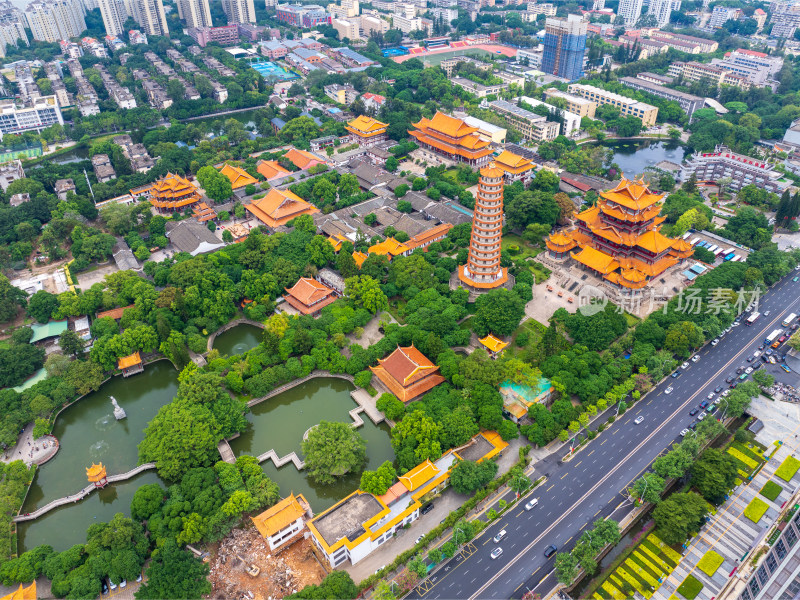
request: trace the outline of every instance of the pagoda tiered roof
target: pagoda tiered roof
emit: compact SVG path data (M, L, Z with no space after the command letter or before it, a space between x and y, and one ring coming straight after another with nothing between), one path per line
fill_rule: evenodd
M262 198L254 201L245 207L247 211L271 228L276 228L301 215L319 213L318 209L289 190L280 190L273 188Z
M408 347L399 347L385 359L378 359L379 366L370 368L386 387L402 401L407 402L428 391L446 380L438 373L439 368L417 349L412 345Z
M361 115L349 122L344 128L357 136L365 138L372 137L385 133L389 125L372 118L365 115Z
M524 173L534 168L534 164L531 160L518 155L506 150L504 150L501 154L494 159L495 165L503 171L514 174Z
M623 179L616 187L601 194L597 204L575 216L578 228L554 232L545 242L550 251L562 255L568 251L573 259L615 284L631 289L640 289L647 286L649 281L691 254L693 249L685 240L665 237L657 228L665 218L657 216L661 207L660 200L664 196L652 193L643 182ZM617 251L610 250L610 246L618 247Z
M176 174L168 173L165 177L153 183L149 191L151 204L157 208L161 208L173 210L180 209L198 202L201 198L199 191L189 180Z

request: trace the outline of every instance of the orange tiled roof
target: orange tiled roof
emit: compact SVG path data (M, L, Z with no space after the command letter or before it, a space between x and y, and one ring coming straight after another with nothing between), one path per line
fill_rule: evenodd
M546 241L549 248L558 251L558 250L563 251L566 249L570 249L576 245L576 241L571 236L560 231L557 231L550 235Z
M325 162L312 153L294 148L291 148L284 156L296 166L300 169L307 169L317 164Z
M443 238L452 229L453 225L448 223L442 223L411 238L404 244L410 249L414 249L424 244Z
M358 268L362 268L361 267L367 258L369 256L363 252L355 251L351 254Z
M409 251L411 249L403 243L399 242L392 237L390 237L385 240L368 248L368 253L371 254L384 255L390 257L397 256Z
M377 497L381 502L387 506L388 506L404 495L409 491L405 485L400 480L391 486L384 495Z
M333 247L335 252L339 252L344 242L349 241L344 235L340 234L335 234L335 235L328 237L327 240Z
M245 206L246 210L270 227L275 228L285 224L294 218L303 214L312 214L319 213L318 209L289 190L280 190L273 188L264 197Z
M142 363L141 357L138 351L130 355L123 357L118 360L118 369L124 369Z
M3 596L1 600L36 600L37 596L36 587L36 581L34 580L29 586L25 587L21 583L18 589L5 596Z
M434 387L445 380L438 372L439 368L413 346L403 348L399 347L385 359L379 359L378 367L370 367L374 374L402 401L407 402Z
M96 464L93 463L90 468L86 468L86 472L88 481L93 482L99 481L106 476L106 469L102 463Z
M437 111L433 118L429 120L423 117L418 123L412 125L417 128L429 128L435 131L440 132L450 137L456 138L466 136L477 132L478 128L469 126L462 120L449 116Z
M492 153L488 142L481 139L477 133L477 128L468 126L464 121L437 112L433 119L423 118L413 125L417 130L409 131L410 135L419 141L435 148L444 153L458 155L470 159L474 159L486 156Z
M123 307L116 308L109 310L97 313L96 318L110 317L117 320L121 319L125 310L131 308L135 308L135 305L132 304L127 306Z
M603 213L623 221L636 223L650 220L656 218L661 209L661 205L653 205L647 208L636 211L633 215L622 210L617 206L606 201L601 198L596 205Z
M168 173L165 177L160 180L155 182L150 189L150 201L153 206L160 208L176 209L191 205L200 200L201 197L196 187L186 179L176 174Z
M295 496L294 494L290 494L290 496L282 500L267 510L252 518L253 523L263 538L268 538L284 529L306 514L306 509L299 500L306 501L302 495Z
M506 150L504 150L499 156L495 158L495 165L502 170L509 172L518 173L527 171L533 169L533 163L528 159Z
M491 166L487 166L480 169L480 176L487 178L499 178L503 177L503 171L496 167Z
M649 189L642 181L636 182L623 178L616 187L600 194L601 197L631 209L640 210L647 208L660 201L664 195L653 194Z
M258 183L258 180L252 176L243 169L226 163L219 171L231 181L232 189L236 190L251 184L254 185Z
M607 274L619 268L619 264L612 256L588 246L578 252L570 254L574 259L588 267L602 274Z
M193 209L194 216L197 218L199 222L203 223L213 219L217 217L217 214L215 210L207 205L205 202L199 202Z
M269 181L270 180L288 175L290 172L281 166L277 161L271 160L260 160L256 165L257 171Z
M426 459L423 463L421 463L403 475L399 476L398 479L410 492L420 488L429 481L440 474L440 470L430 460Z
M500 352L508 346L508 343L501 340L496 337L491 333L482 339L479 339L480 343L483 345L493 353Z
M365 115L361 115L347 124L346 129L361 136L373 136L385 132L388 127L388 124L379 121L371 117Z
M317 281L311 278L301 277L292 288L285 288L287 293L306 305L311 305L322 300L332 293L332 289Z

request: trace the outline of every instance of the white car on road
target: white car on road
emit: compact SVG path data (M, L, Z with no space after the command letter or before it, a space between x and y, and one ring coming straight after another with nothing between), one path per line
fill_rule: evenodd
M669 394L673 391L673 387L672 386L668 386L664 391L665 394Z
M644 417L642 416L638 416L634 421L635 424L640 424L644 421Z
M698 362L700 358L699 355L695 355L689 360L694 363Z

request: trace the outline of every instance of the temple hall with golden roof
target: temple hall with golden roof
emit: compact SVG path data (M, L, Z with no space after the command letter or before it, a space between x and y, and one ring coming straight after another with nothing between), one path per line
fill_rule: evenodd
M557 259L572 258L585 269L590 270L627 294L644 288L671 267L692 255L692 247L684 240L665 237L658 229L666 217L659 216L663 194L652 193L642 180L634 181L623 178L615 188L601 193L596 205L575 215L576 226L568 230L562 229L550 235L546 242L550 256Z

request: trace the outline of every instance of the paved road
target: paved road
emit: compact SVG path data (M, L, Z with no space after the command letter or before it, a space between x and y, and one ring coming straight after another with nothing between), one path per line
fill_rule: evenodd
M548 481L528 495L539 499L538 507L526 512L521 504L491 525L481 537L411 592L409 598L520 598L529 589L544 596L556 584L552 572L554 558L546 559L542 554L549 543L570 550L585 528L597 519L614 513L614 519L619 520L632 508L624 491L658 456L680 438L680 432L695 419L687 413L719 385L727 388L726 377L736 374L737 367L749 365L746 361L774 328L780 328L784 317L792 312L800 313L800 283L791 282L797 272L793 272L762 297L758 308L762 315L753 326L735 326L714 348L709 344L699 351L699 361L691 364L676 378L669 377L641 400L616 423L570 462L563 463L554 455L536 465L535 476L548 475ZM500 545L504 553L495 561L488 555L496 547L491 538L503 528L508 533ZM632 423L639 415L645 417L641 426Z

